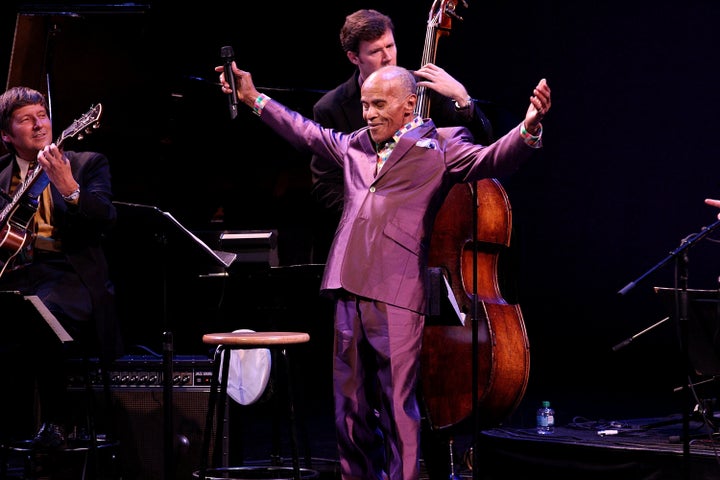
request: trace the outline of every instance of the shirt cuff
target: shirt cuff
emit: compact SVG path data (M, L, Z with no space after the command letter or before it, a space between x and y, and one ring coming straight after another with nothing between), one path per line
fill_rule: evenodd
M253 107L253 111L257 116L261 116L262 111L266 104L270 99L271 98L264 94L259 94L254 103Z
M540 125L538 133L535 135L530 134L526 129L523 122L520 128L520 134L525 143L529 146L533 148L542 148L542 125Z

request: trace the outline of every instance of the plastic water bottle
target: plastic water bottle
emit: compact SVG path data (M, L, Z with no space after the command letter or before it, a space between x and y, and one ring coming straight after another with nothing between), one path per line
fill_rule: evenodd
M551 407L549 401L543 401L541 407L537 411L536 419L537 427L537 433L542 435L546 435L554 433L554 418L555 412Z

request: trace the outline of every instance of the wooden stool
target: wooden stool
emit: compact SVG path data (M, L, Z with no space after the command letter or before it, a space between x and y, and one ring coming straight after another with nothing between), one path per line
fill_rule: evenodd
M216 478L228 479L233 478L290 478L297 480L317 477L319 473L308 468L301 468L300 463L290 365L287 346L306 343L310 340L309 334L300 332L238 332L212 333L203 335L203 343L216 346L213 361L213 366L205 430L204 429L201 457L197 477L201 480ZM232 350L266 348L273 353L279 352L283 356L287 379L287 390L292 456L292 469L275 466L265 468L259 467L219 467L222 452L220 447L223 438L224 414L226 410L228 380L230 368L230 354ZM214 425L215 437L213 461L209 464L210 448ZM263 476L254 476L261 472ZM239 475L234 476L233 471Z

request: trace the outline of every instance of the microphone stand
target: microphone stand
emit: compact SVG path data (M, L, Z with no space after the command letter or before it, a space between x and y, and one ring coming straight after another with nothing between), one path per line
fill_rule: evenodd
M611 348L614 351L616 351L627 346L638 337L646 333L660 325L671 318L668 316L659 321L652 325L646 328L634 335L626 339Z
M633 288L643 279L666 264L672 259L676 259L676 283L678 288L675 289L675 312L680 338L681 352L685 375L689 375L690 367L688 344L688 257L688 250L695 244L720 227L720 219L709 226L702 227L699 233L690 235L682 240L680 246L674 250L660 262L635 280L629 283L617 293L624 295ZM689 383L686 378L683 382L683 450L685 478L690 479L689 423L688 405L691 398Z
M629 283L618 292L621 295L625 295L646 277L660 268L687 249L705 237L720 226L720 219L706 227L702 227L699 233L686 237L678 248L673 251L660 262L647 271L635 280Z

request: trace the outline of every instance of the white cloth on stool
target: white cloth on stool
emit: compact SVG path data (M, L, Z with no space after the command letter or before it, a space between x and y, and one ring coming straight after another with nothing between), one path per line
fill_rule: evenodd
M239 349L231 350L228 376L227 395L240 404L245 405L252 404L261 397L267 385L270 376L271 362L270 350L266 348L257 348L253 349ZM233 331L240 333L250 333L254 330L244 329ZM224 358L226 350L221 354ZM220 379L222 381L222 370Z

